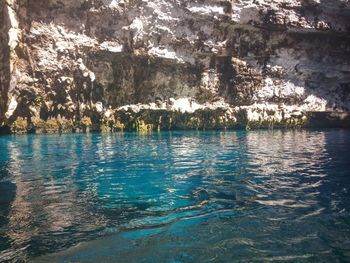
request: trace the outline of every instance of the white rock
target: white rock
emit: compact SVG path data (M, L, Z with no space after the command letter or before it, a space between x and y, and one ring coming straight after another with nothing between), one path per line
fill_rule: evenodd
M16 109L18 105L18 102L17 102L15 97L13 95L10 100L10 104L9 105L6 114L5 112L5 116L7 119L11 117Z
M101 102L96 102L95 107L97 112L99 113L103 112L103 103Z

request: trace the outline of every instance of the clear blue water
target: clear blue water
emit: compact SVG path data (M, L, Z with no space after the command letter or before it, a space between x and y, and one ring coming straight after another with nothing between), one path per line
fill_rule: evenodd
M234 262L240 261L257 262L266 261L309 262L350 262L350 131L337 130L319 131L302 131L177 132L142 134L133 133L104 135L100 134L6 136L0 137L0 261L67 262Z

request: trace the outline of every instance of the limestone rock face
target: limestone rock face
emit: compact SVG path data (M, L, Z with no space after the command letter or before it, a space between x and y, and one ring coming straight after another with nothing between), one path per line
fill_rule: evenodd
M0 42L0 127L14 132L27 131L85 130L86 119L91 128L112 130L122 127L138 127L135 123L146 122L135 115L141 109L151 112L158 111L157 118L171 113L182 114L187 111L194 115L193 105L198 105L200 111L214 111L215 123L197 125L178 123L179 128L233 127L235 122L243 121L244 126L253 122L259 126L274 123L305 123L309 112L347 112L350 107L350 4L347 0L132 0L0 0L1 35ZM191 104L183 109L174 107L174 103L186 100ZM206 117L199 114L198 118L205 123ZM148 123L153 127L170 127ZM150 105L157 100L157 106ZM217 112L223 112L221 118Z

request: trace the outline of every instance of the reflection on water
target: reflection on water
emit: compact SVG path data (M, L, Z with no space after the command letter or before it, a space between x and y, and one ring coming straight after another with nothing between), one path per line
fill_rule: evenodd
M49 262L65 260L77 262L94 262L98 259L113 262L194 262L211 261L229 262L243 260L345 260L350 259L350 175L350 163L347 154L350 144L350 131L259 131L254 132L183 132L151 134L71 135L0 137L0 261L29 259L41 262Z

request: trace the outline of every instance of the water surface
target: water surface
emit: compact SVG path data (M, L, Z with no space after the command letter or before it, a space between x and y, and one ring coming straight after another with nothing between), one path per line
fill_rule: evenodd
M350 260L350 131L337 130L319 131L303 131L204 132L173 132L146 134L127 133L123 134L86 134L7 136L0 137L0 261L67 262L227 262L243 261L345 262Z

